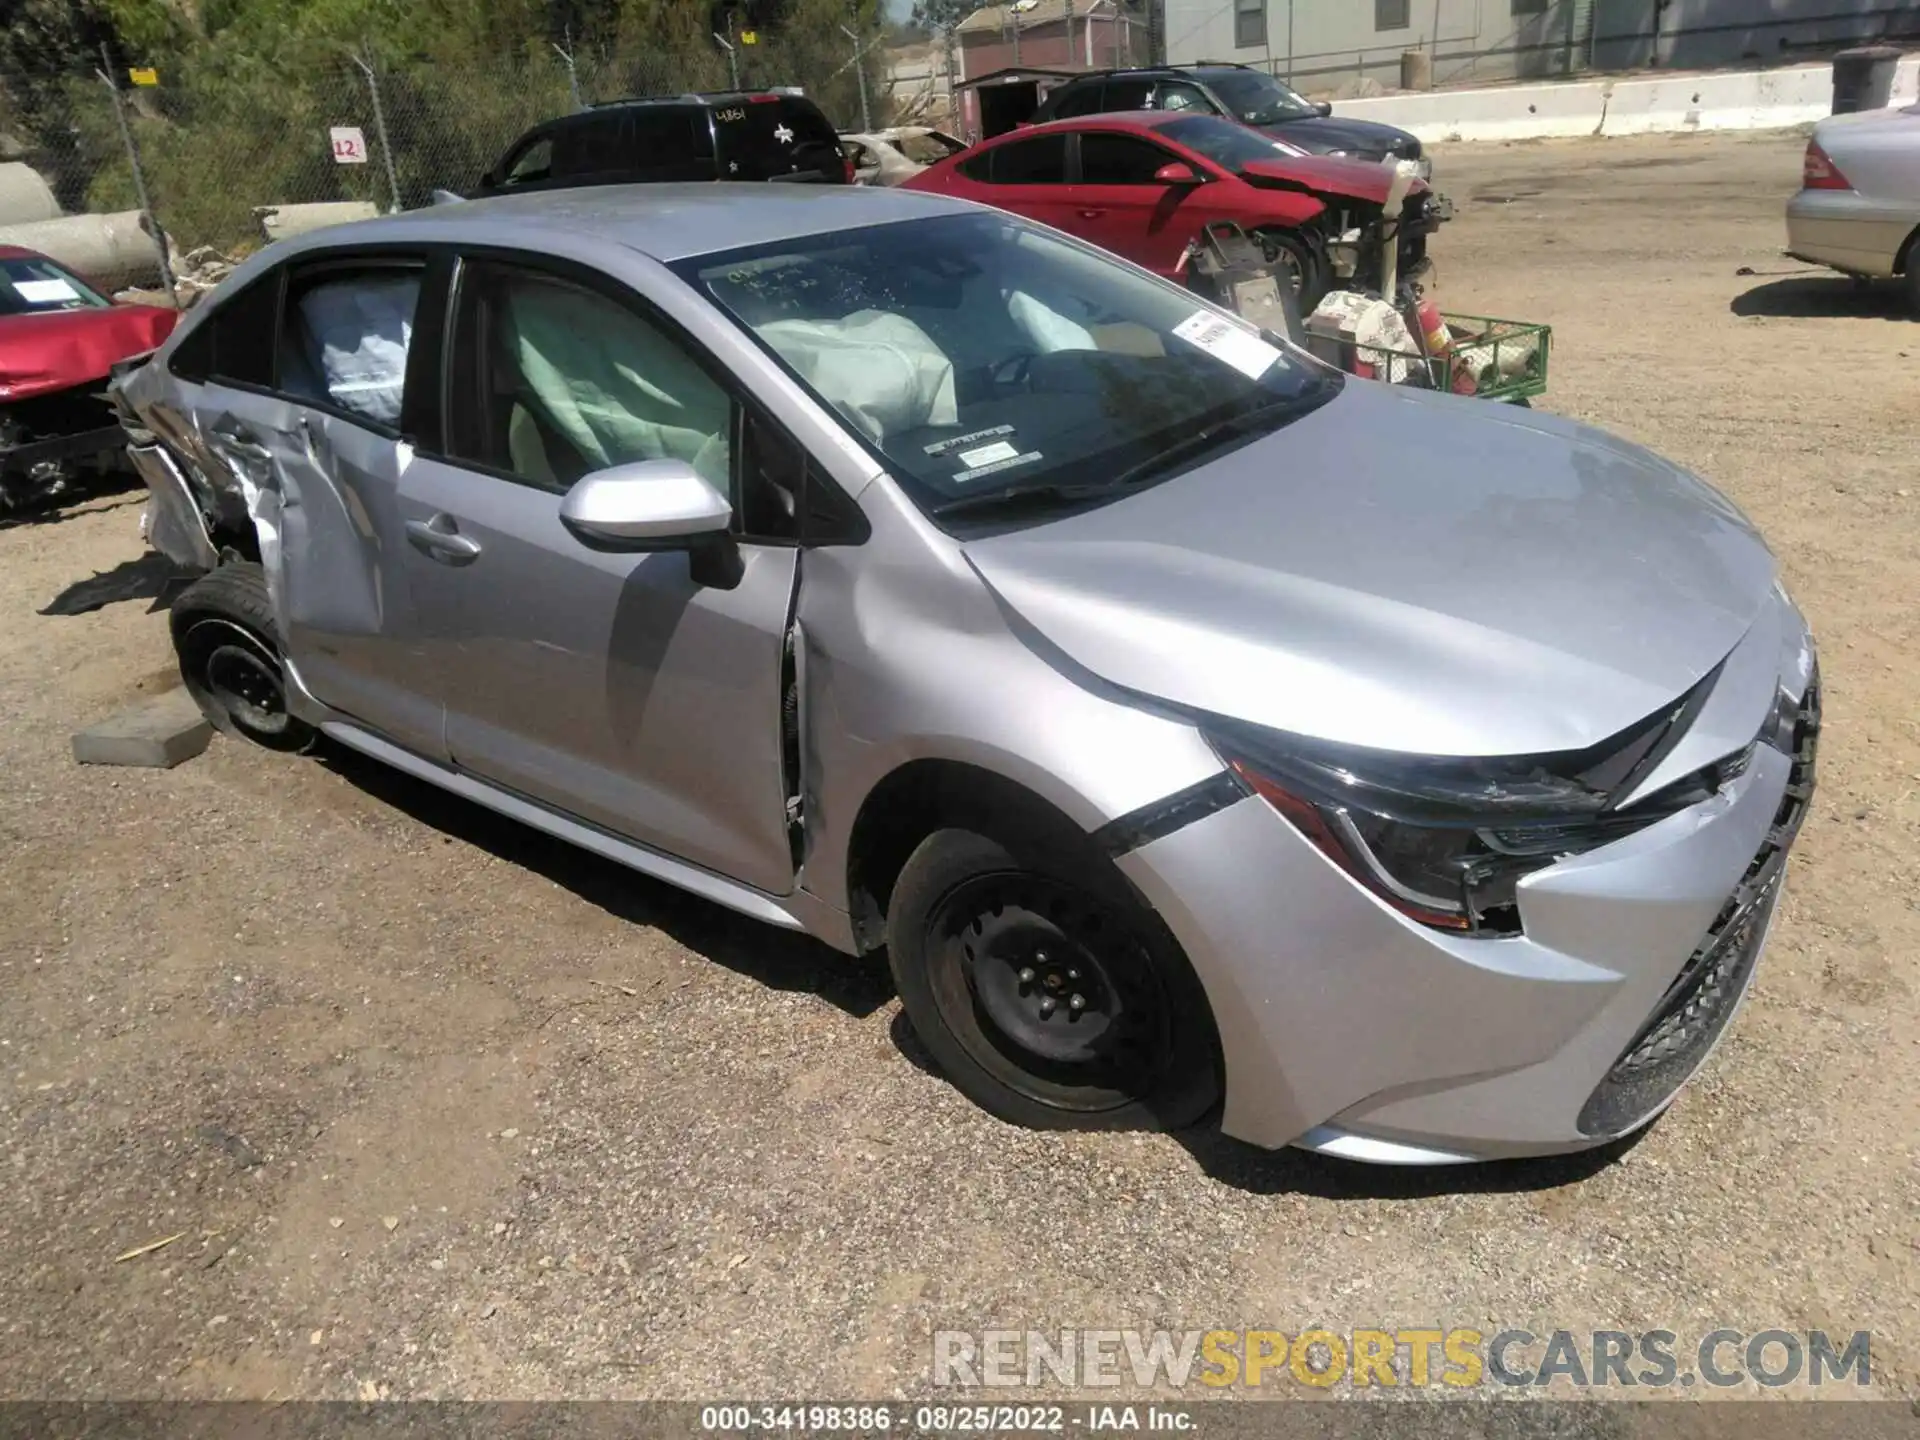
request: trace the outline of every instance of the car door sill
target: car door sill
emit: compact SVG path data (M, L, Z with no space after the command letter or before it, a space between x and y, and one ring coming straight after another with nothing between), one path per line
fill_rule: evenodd
M834 944L834 936L821 933L788 904L794 897L775 897L619 837L471 775L431 761L358 726L339 720L326 720L319 729L332 740L447 791L627 867L755 919L785 929L806 931Z

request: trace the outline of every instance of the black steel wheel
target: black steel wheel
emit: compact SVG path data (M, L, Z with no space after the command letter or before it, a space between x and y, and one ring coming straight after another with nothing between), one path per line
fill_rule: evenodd
M1171 939L1101 858L1063 863L1057 852L1018 856L985 835L945 829L917 847L896 884L888 918L889 954L898 988L913 1028L956 1086L985 1108L1016 1123L1049 1128L1166 1128L1191 1123L1218 1098L1216 1047L1204 993Z
M171 627L183 681L210 722L221 731L278 751L305 751L315 743L316 731L288 711L285 680L270 600L259 565L237 561L219 567L183 591L172 607Z

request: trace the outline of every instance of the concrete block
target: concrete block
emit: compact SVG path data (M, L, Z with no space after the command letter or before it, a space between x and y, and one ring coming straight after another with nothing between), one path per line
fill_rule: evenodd
M77 763L158 768L171 768L205 751L214 731L189 693L181 687L141 700L72 737L73 755Z

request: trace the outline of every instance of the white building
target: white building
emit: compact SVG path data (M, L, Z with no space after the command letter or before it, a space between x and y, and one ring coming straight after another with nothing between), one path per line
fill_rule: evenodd
M1556 76L1587 68L1614 70L1652 66L1699 70L1788 59L1878 39L1920 41L1920 0L1163 0L1162 43L1169 63L1225 59L1290 75L1302 89L1333 90L1361 76L1389 85L1397 84L1401 53L1414 47L1430 52L1435 84Z

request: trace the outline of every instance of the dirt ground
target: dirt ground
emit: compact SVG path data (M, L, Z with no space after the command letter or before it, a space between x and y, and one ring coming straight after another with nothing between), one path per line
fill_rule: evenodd
M1553 408L1627 434L1704 473L1758 520L1823 645L1828 715L1819 792L1753 998L1710 1066L1639 1146L1593 1160L1416 1173L1362 1169L1198 1135L1068 1137L1015 1131L981 1114L923 1067L880 968L847 963L349 759L289 760L224 740L172 773L76 767L69 732L172 680L164 616L151 611L131 495L0 532L0 1395L15 1397L873 1397L926 1391L935 1328L1476 1326L1872 1331L1875 1386L1920 1396L1920 509L1920 329L1892 294L1860 293L1778 255L1803 138L1771 134L1451 148L1437 162L1460 215L1437 242L1445 305L1555 324ZM79 615L38 612L98 571L137 595Z

